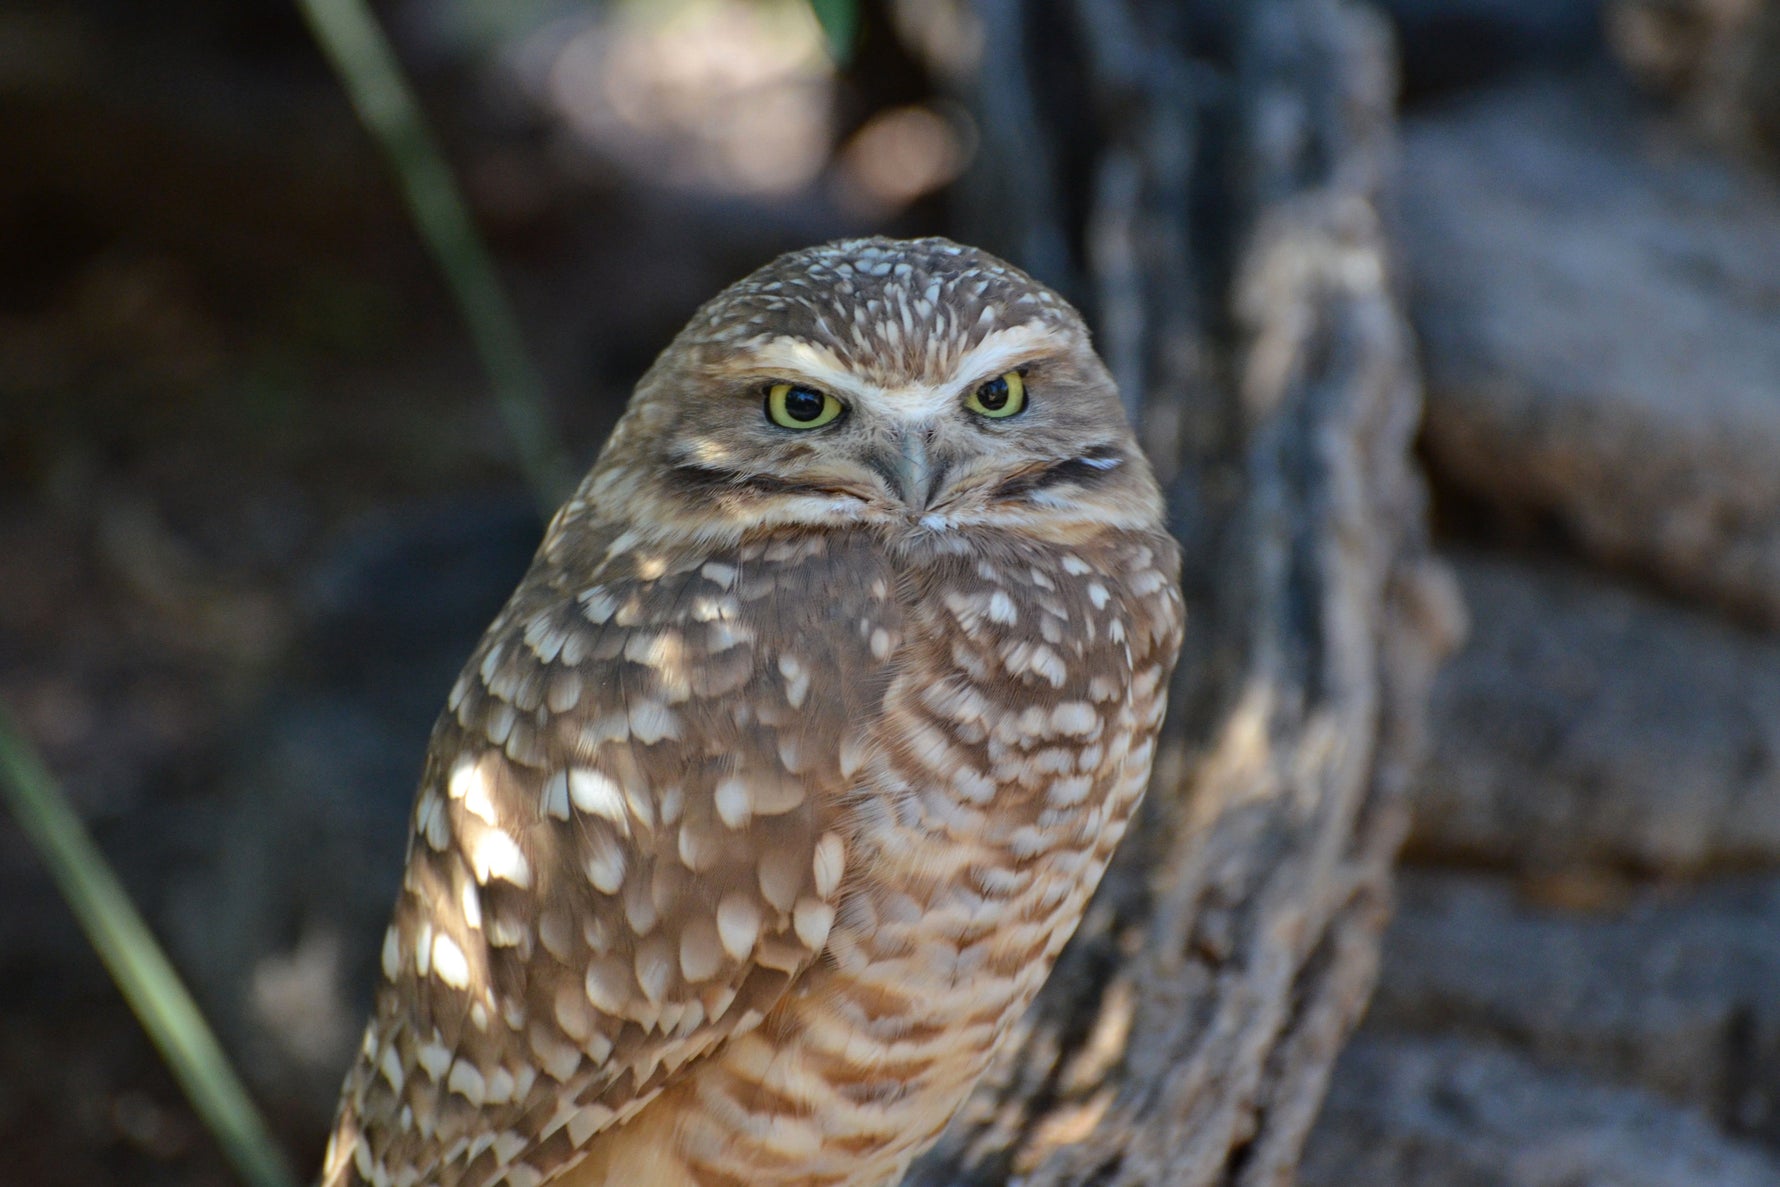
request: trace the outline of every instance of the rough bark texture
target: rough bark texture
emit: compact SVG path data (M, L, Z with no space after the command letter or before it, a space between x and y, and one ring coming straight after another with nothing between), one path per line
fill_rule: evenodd
M1690 118L1714 139L1736 151L1760 155L1771 165L1780 165L1780 3L1775 0L1611 0L1606 9L1608 31L1619 57L1646 86L1677 98Z
M1022 1033L941 1145L910 1176L916 1184L1273 1184L1290 1182L1333 1062L1370 993L1429 673L1461 629L1453 588L1425 553L1422 489L1407 455L1420 393L1378 207L1391 155L1393 80L1386 29L1368 9L1322 0L1253 3L1226 24L1183 6L1138 2L1023 5L982 4L989 44L1029 46L1025 59L985 70L974 103L984 138L971 232L1077 292L1097 315L1100 342L1174 491L1189 558L1190 636L1167 747L1147 813ZM1039 79L1087 79L1086 94L1060 98Z
M1300 1174L1306 1187L1769 1187L1780 1182L1780 1040L1775 821L1780 818L1775 541L1780 539L1774 295L1780 292L1780 195L1771 178L1712 148L1687 98L1673 111L1638 99L1601 48L1578 69L1526 48L1516 69L1405 114L1401 237L1428 387L1425 447L1440 525L1474 618L1469 647L1437 676L1430 704L1431 759L1417 779L1407 864L1369 1018L1341 1061ZM1761 3L1624 0L1611 6L1747 21L1763 12ZM1529 0L1491 18L1513 30L1543 6ZM1701 48L1668 33L1646 47L1687 58ZM1456 7L1481 15L1488 0L1464 0Z

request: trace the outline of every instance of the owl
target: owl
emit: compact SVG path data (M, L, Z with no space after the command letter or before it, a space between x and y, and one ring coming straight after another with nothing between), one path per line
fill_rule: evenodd
M894 1183L941 1132L1049 973L1144 793L1183 626L1178 550L1163 527L1163 501L1081 319L1060 296L987 254L944 239L843 241L779 257L703 306L646 374L594 467L552 521L531 568L468 662L431 737L372 1017L345 1087L321 1183L452 1187L872 1187Z

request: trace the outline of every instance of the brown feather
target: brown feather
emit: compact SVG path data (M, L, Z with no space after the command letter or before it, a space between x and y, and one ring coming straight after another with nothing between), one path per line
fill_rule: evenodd
M707 304L651 372L594 470L554 522L533 566L466 666L431 742L372 1022L345 1091L323 1183L464 1185L889 1184L937 1136L1041 983L1074 928L1145 787L1181 629L1177 550L1160 526L1160 498L1075 312L1016 270L954 243L862 240L792 254ZM834 427L800 435L764 421L759 376L832 386L849 411ZM1027 368L1030 411L989 425L962 410L975 365ZM883 475L932 464L922 506Z

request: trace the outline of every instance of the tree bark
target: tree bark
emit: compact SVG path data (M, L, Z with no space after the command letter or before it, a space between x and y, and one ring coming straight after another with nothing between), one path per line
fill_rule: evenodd
M1387 32L1372 11L1338 0L1262 0L1242 5L1131 0L979 0L984 59L960 86L981 132L978 172L964 183L960 230L1064 288L1090 311L1103 349L1169 490L1188 561L1189 637L1149 803L1044 994L941 1145L910 1172L911 1184L1283 1184L1291 1181L1335 1058L1371 992L1431 671L1463 629L1455 588L1427 551L1422 485L1409 456L1421 395L1388 247L1381 201L1392 153L1394 83Z

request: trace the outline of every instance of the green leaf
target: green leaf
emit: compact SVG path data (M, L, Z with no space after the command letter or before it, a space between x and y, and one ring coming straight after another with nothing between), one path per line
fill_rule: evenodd
M446 278L493 388L496 402L518 455L519 464L546 517L567 494L572 479L544 412L543 387L526 349L517 316L500 283L494 264L388 41L363 0L297 0L301 11L363 122L380 143L400 183L414 225Z
M241 1177L253 1187L295 1187L296 1182L263 1119L183 983L60 788L22 734L0 710L0 791L45 863L84 932L188 1098Z

